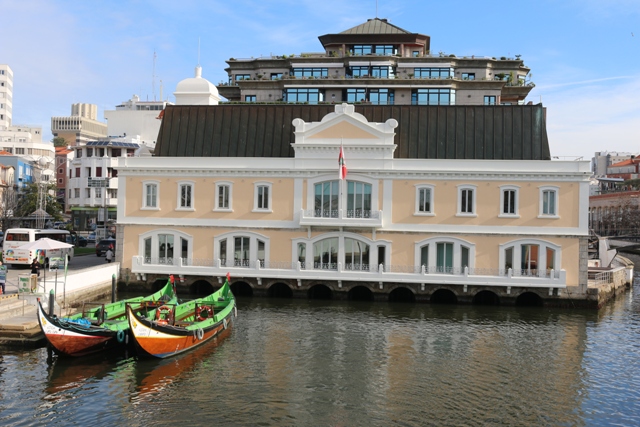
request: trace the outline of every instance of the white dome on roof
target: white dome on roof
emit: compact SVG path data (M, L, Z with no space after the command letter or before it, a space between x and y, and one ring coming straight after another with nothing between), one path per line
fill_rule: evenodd
M174 94L176 101L176 105L218 105L220 98L217 88L210 82L202 77L202 68L198 65L195 69L195 77L182 80L177 85Z

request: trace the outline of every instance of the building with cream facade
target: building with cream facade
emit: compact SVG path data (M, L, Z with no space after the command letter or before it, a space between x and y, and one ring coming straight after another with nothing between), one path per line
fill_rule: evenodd
M73 146L82 145L89 141L107 137L107 124L101 122L97 120L97 106L93 104L89 104L77 103L72 105L70 116L59 116L51 118L51 131L54 136L64 138L68 146Z
M168 274L180 275L188 286L215 286L230 272L235 292L317 297L520 304L556 304L568 295L586 294L589 182L590 162L550 161L543 106L473 106L235 105L190 106L177 104L166 108L154 158L120 158L117 251L124 282L151 282ZM342 146L348 171L346 179L338 179L338 156Z

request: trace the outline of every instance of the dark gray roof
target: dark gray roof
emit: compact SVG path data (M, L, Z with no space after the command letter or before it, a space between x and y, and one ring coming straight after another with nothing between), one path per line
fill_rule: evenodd
M363 115L371 122L384 122L392 117L398 121L395 140L398 147L393 155L396 159L488 159L551 160L546 130L545 111L541 104L521 106L416 106L408 105L386 106L356 104L355 111ZM256 104L225 104L214 106L166 106L155 150L155 156L172 157L294 157L294 151L290 144L295 142L293 120L299 118L307 122L316 122L335 110L334 105Z
M340 34L409 34L411 33L401 28L391 24L385 19L374 18L368 20L364 23L341 32Z

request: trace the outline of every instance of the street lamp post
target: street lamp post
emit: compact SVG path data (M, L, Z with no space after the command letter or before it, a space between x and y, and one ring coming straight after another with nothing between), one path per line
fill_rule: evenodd
M50 172L47 167L52 161L44 156L39 158L36 162L34 162L40 175L36 177L36 183L38 191L37 197L36 218L36 228L41 229L45 227L46 213L46 206L47 202L46 198L47 188L49 181Z

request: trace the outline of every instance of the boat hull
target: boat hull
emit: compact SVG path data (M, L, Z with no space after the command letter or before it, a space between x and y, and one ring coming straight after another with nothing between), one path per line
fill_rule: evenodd
M150 356L161 358L171 357L183 353L212 340L224 339L231 332L237 311L233 310L222 320L209 327L196 330L189 330L162 324L143 318L128 310L131 334L136 343L137 347Z
M47 340L57 353L72 356L81 356L97 352L114 347L120 344L118 341L118 332L113 331L103 328L88 328L84 332L80 326L76 327L68 323L64 324L57 318L50 317L44 310L41 303L38 301L38 319L42 330ZM120 333L120 337L124 344L127 340L126 331L124 336Z
M74 314L67 318L61 318L54 315L49 315L38 299L38 320L45 337L56 353L69 356L82 356L117 347L125 348L131 340L126 312L127 307L134 305L136 310L151 310L167 302L177 302L173 280L169 279L167 283L163 288L151 295L144 297L138 297L97 306L89 310Z

